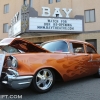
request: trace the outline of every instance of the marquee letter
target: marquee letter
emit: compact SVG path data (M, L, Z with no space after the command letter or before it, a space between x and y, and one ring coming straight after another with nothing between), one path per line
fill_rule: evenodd
M42 7L43 12L42 15L43 16L50 16L50 8L48 7Z
M53 17L56 17L56 15L59 15L59 17L63 17L62 16L59 10L61 8L55 8L55 13L54 11Z
M68 16L69 18L69 13L73 10L71 9L66 10L66 8L65 8L61 9L65 12L67 18Z

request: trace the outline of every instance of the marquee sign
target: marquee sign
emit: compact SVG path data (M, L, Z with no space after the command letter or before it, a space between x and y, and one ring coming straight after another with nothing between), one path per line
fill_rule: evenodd
M69 31L74 31L72 32L76 31L81 32L83 31L82 20L80 19L68 19L54 18L44 18L34 17L30 17L29 20L29 30L33 30L48 31L66 31L64 32Z
M9 30L9 37L14 37L22 33L23 32L25 32L25 29L28 28L28 24L29 12L29 6L23 5L20 11L16 13L14 17L11 19L11 22Z
M9 37L15 37L22 34L23 33L24 35L24 33L29 34L31 34L29 33L34 34L34 32L35 32L39 33L38 32L43 34L43 32L47 32L48 35L50 31L52 34L53 32L56 33L56 32L59 33L80 33L84 31L84 23L83 16L79 15L77 15L73 18L69 18L70 16L70 12L71 14L72 9L62 8L54 8L54 12L52 14L50 8L48 7L42 7L42 15L40 16L38 16L38 12L33 8L28 5L23 5L21 8L21 10L15 14L11 21L9 29Z

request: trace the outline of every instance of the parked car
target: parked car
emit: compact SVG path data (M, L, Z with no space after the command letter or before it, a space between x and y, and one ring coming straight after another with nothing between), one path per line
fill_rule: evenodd
M77 40L63 39L48 41L43 43L39 46L32 43L23 39L19 38L4 38L0 43L0 50L1 48L0 55L0 77L2 84L14 89L18 89L17 90L25 88L30 86L30 85L38 92L43 93L49 91L53 86L56 80L60 79L64 81L67 81L83 77L95 74L96 75L99 77L100 75L100 56L97 52L95 48L90 44L89 43Z

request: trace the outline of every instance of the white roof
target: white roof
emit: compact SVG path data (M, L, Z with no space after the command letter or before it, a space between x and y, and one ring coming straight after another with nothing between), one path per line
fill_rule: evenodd
M5 46L10 44L15 38L4 38L4 39L0 41L0 46Z

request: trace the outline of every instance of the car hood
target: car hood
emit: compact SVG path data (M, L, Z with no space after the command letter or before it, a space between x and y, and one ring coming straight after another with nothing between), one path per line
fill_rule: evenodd
M8 45L20 50L24 51L25 52L49 52L49 51L39 46L24 39L20 38L6 38L0 41L0 47L7 46Z

